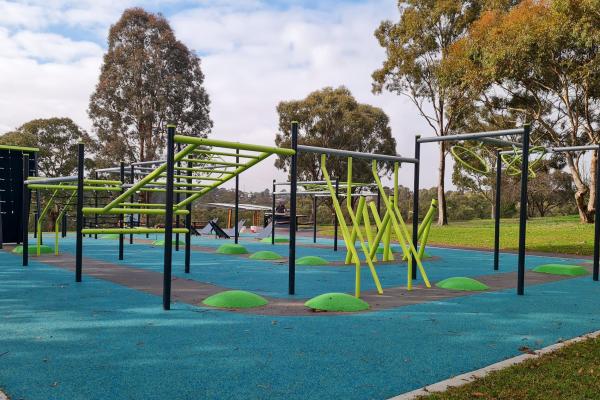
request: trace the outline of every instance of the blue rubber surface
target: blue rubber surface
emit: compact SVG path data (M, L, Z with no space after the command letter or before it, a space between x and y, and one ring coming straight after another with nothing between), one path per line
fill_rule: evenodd
M170 312L161 311L161 298L85 276L82 284L75 284L72 273L33 261L28 268L20 267L20 257L0 252L0 386L14 399L86 399L276 399L384 399L519 354L518 347L540 348L560 340L600 329L600 285L585 277L527 288L526 296L516 296L513 290L484 294L358 315L306 317L282 317L245 315L176 304ZM476 261L463 254L463 264Z
M254 260L237 255L226 255L209 252L192 251L191 260L191 274L184 274L184 252L182 246L179 252L173 250L173 275L209 283L233 289L247 290L266 296L288 298L288 263ZM455 276L473 276L493 274L493 254L488 252L435 248L428 247L428 253L440 259L425 261L424 265L431 283ZM355 266L306 266L296 265L296 293L295 298L308 299L327 292L339 292L354 293ZM113 263L162 272L163 249L144 244L125 245L125 259L118 262L117 255L118 245L116 241L97 240L85 238L84 243L84 256ZM401 261L396 264L376 265L377 272L383 287L406 286L406 263ZM313 248L297 246L297 258L309 255L316 255L330 261L344 261L345 251L336 252L328 248ZM253 241L242 241L243 245L252 253L261 250L272 250L286 258L288 253L288 244L272 244ZM572 264L578 260L529 256L526 263L528 270L542 264L566 261ZM502 254L500 258L501 272L516 271L517 254ZM361 290L376 290L368 267L362 267L361 272ZM194 244L215 248L228 241L194 237ZM61 251L75 253L75 241L69 237L61 247ZM423 283L419 276L417 283ZM400 254L395 259L400 260Z

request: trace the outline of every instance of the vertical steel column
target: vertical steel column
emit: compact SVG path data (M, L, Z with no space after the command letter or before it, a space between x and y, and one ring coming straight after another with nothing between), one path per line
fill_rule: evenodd
M98 195L97 191L94 191L94 207L97 208L99 207L98 196ZM98 214L96 213L94 217L94 228L98 228ZM97 180L99 179L97 170L96 172L95 170L95 179ZM94 234L94 238L97 239L98 239L98 234Z
M528 187L529 155L529 148L530 142L529 138L530 134L530 124L525 124L522 139L523 146L522 151L521 180L520 206L519 229L518 267L517 295L524 295L525 265L526 235L527 213L527 205L528 201L527 192Z
M338 251L338 221L337 216L334 211L334 251ZM339 178L336 178L335 183L335 193L336 199L339 203Z
M273 179L272 194L272 211L271 226L272 224L271 241L272 245L276 244L275 243L275 210L276 204L275 206L276 200L275 193L276 187L275 183L275 179Z
M0 249L4 248L3 247L3 229L2 212L1 201L0 204Z
M496 174L495 196L494 223L494 261L493 268L495 271L499 270L499 255L500 233L500 211L501 189L502 167L502 160L500 154L500 150L496 150L496 155L497 159Z
M76 218L76 282L82 282L82 266L83 244L83 237L82 233L83 225L83 215L84 193L84 143L78 143L78 165L77 174L78 178L77 183L77 195Z
M135 181L135 166L131 165L130 166L130 183L133 185ZM134 214L130 212L130 216L129 220L130 224L130 228L133 229L134 227ZM129 236L129 244L133 244L133 234L132 232ZM133 203L135 199L135 194L132 194L131 199L130 197L130 202Z
M37 237L37 228L39 217L39 213L37 209L36 212L34 214L34 227L33 238L36 239ZM36 189L36 197L38 192Z
M163 276L163 310L170 310L171 294L172 253L173 208L174 206L174 147L175 125L167 125L167 166L166 181L165 222L164 251Z
M35 225L33 226L37 227L37 224L40 212L41 206L40 190L36 188L36 210ZM34 163L34 176L38 177L38 153L34 151L33 155ZM40 238L40 243L43 244L43 234L41 234L39 240ZM37 229L34 229L34 237L38 236L37 235ZM30 197L31 195L31 190L29 193Z
M63 237L63 238L67 236L67 225L68 217L66 212L65 212L62 217L63 221L62 222L62 230L61 237Z
M414 171L413 194L413 213L412 220L413 224L412 239L414 247L417 248L418 242L419 218L419 202L420 180L420 144L419 140L421 136L416 134L415 139L414 158L416 158L418 162L414 164ZM417 279L417 266L416 262L412 262L412 278L413 280Z
M123 261L124 257L124 237L123 233L119 233L119 242L118 259ZM125 162L121 161L120 166L120 180L122 185L126 184L125 183L125 168L124 163ZM120 228L124 228L124 214L119 214L119 226ZM125 189L122 189L120 193L124 193Z
M185 218L185 224L187 231L185 235L185 273L190 273L191 249L191 236L192 214L192 201L186 205L186 209L188 213ZM187 175L189 177L186 182L190 185L192 184L192 179L191 181L192 173L191 168L193 167L192 162L188 162L187 165L188 168ZM188 185L187 190L192 191L193 187Z
M239 231L238 227L239 215L239 173L235 177L235 200L234 223L234 243L238 245L239 237ZM239 158L240 157L236 156L236 164L239 164ZM236 149L236 154L239 154L239 149Z
M179 240L180 236L178 232L175 235L175 250L179 252ZM181 216L177 215L175 216L176 222L176 227L179 228L180 226L180 217ZM180 196L179 192L175 194L175 202L178 204L180 201ZM177 152L181 151L181 144L177 142L176 146ZM177 178L176 177L176 182L179 183L181 179ZM177 164L178 168L181 165L179 161L178 160Z
M599 281L600 259L600 145L597 151L596 149L596 176L595 199L595 215L594 222L595 224L594 243L593 276L594 281Z
M295 281L296 233L297 223L296 218L297 184L297 160L298 156L297 152L298 138L298 122L294 121L291 125L291 146L295 153L292 156L290 174L290 213L289 236L289 254L288 287L288 293L291 295L295 294Z
M317 235L317 199L316 195L313 195L313 243L316 243Z
M28 239L29 208L30 207L29 194L30 192L27 185L23 183L22 194L22 200L23 204L22 211L22 266L28 266L28 252L29 248ZM29 155L24 153L23 154L23 166L22 164L23 172L23 182L27 180L29 175Z

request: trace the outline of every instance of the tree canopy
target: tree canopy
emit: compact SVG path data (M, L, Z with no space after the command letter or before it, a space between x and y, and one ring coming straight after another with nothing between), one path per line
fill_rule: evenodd
M93 155L97 144L82 128L69 118L50 118L48 119L36 119L23 124L13 132L9 132L0 137L0 143L23 146L39 147L38 160L38 168L41 175L50 177L71 175L76 171L77 163L77 143L84 142Z
M176 123L178 132L193 136L206 136L213 124L209 117L209 98L203 86L204 76L200 67L200 59L175 37L173 30L163 15L150 13L140 8L132 8L124 11L119 21L111 27L108 39L108 50L105 55L98 84L90 100L88 113L92 120L101 144L99 157L107 160L144 161L158 158L164 150L166 124Z
M534 122L534 139L537 143L558 146L598 143L600 138L600 57L598 51L600 40L600 0L525 0L508 9L496 9L487 11L474 23L467 36L453 45L446 68L455 72L451 76L466 90L478 93L480 101L498 110L508 110L516 116L515 125L528 120ZM577 190L575 197L582 221L591 221L595 202L595 153L591 160L589 185L583 175L580 164L581 154L567 153L565 159Z
M279 146L290 147L291 121L299 122L299 144L372 153L396 154L396 140L392 137L388 117L381 109L370 105L358 103L346 87L333 88L328 87L310 93L305 99L282 102L276 107L279 117L279 131L274 142ZM298 180L319 180L323 178L320 168L320 157L315 154L301 154L298 160ZM347 159L338 157L329 157L327 166L331 175L345 181L347 172ZM355 160L353 179L356 182L373 182L370 164L364 160ZM275 163L277 168L289 171L289 157L279 157ZM380 168L385 172L390 170L391 165L381 164Z

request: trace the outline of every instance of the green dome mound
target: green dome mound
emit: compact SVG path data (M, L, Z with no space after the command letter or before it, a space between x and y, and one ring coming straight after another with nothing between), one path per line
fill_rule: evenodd
M437 287L448 290L463 291L484 291L489 289L488 286L474 279L466 277L452 277L443 280L435 284Z
M304 305L309 308L316 311L343 312L354 312L366 310L370 308L369 304L363 300L344 293L327 293L315 297L307 301Z
M313 266L328 265L329 263L328 261L320 257L316 256L305 256L296 260L296 265L308 265Z
M243 246L239 244L222 244L216 251L216 253L221 254L248 254L248 250Z
M40 254L49 254L54 253L54 249L52 247L45 245L41 245L40 248ZM29 245L28 246L28 254L31 255L37 255L37 245L35 244L31 244ZM22 254L23 252L23 246L21 245L17 245L12 251L12 253L18 254Z
M159 240L155 240L152 244L152 246L164 246L165 244L164 238ZM179 245L183 246L184 244L185 246L185 242L181 240L179 240ZM174 245L176 244L176 240L172 240L172 245Z
M269 304L267 300L261 296L250 292L239 290L232 290L228 291L224 291L213 295L206 298L202 303L209 306L220 308L251 308L260 307Z
M424 252L422 260L428 259L432 258L432 256L426 252ZM403 256L402 259L402 261L406 261L407 260L406 256Z
M109 239L113 240L115 239L119 239L120 234L105 234L100 236L101 239Z
M282 256L272 251L259 251L249 256L250 259L259 260L277 260L282 258Z
M287 237L275 237L274 240L275 243L282 243L289 242L289 238ZM261 239L261 242L266 243L270 243L272 242L272 238L271 237L268 237Z
M535 272L555 275L572 276L579 276L588 274L588 271L584 267L576 265L558 264L546 264L537 267L532 270Z

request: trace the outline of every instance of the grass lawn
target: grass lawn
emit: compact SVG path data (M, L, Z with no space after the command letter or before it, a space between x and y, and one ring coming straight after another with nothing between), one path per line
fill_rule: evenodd
M533 218L528 221L527 234L527 249L533 251L582 255L591 255L593 251L593 242L594 228L593 224L583 224L579 222L578 216ZM431 230L428 244L459 246L478 248L493 248L494 220L478 220L454 222L442 227L434 225ZM507 250L516 250L518 246L518 219L502 219L501 224L501 248ZM325 235L333 235L332 226L322 227L321 233Z
M459 387L450 389L443 393L420 397L424 399L433 400L492 399L530 400L563 399L597 399L600 395L600 338L596 338L573 344L558 351L490 374L469 384Z

